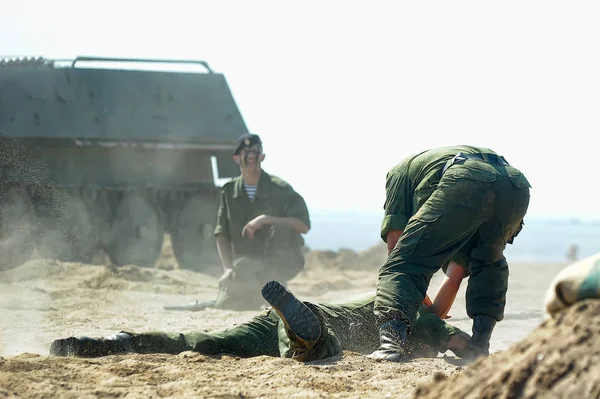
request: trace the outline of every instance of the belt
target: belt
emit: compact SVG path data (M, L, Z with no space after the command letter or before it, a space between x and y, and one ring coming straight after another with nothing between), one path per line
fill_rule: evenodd
M486 153L465 154L460 151L458 154L448 161L447 161L442 170L442 174L451 166L456 163L465 161L468 159L472 159L482 161L487 163L505 166L509 166L509 164L504 157L496 154Z

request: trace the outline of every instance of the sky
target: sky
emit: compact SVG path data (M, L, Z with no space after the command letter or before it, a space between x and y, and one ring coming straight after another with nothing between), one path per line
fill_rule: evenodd
M354 1L176 1L160 2L124 1L79 2L62 0L3 0L0 30L0 55L36 55L63 58L85 55L124 57L205 59L214 70L224 73L249 129L262 136L266 156L264 169L287 180L304 196L310 209L321 211L382 213L386 172L405 156L432 147L456 144L479 145L492 148L525 173L532 186L529 217L600 218L597 196L597 138L600 127L600 23L600 2L515 1L493 2L469 1L442 2Z

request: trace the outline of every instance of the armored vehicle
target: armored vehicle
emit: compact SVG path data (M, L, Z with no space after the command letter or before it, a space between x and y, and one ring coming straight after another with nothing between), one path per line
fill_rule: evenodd
M0 270L17 266L31 257L35 250L41 257L67 261L89 262L99 251L104 251L115 265L153 266L160 254L165 234L170 234L174 253L180 267L214 273L206 268L218 262L213 232L220 191L217 179L237 176L239 169L232 159L232 149L236 139L248 130L224 76L214 71L203 61L78 57L72 60L40 58L5 58L0 61Z

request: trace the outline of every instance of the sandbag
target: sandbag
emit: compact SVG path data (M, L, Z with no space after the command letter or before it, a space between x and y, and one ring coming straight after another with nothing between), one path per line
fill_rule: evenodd
M544 302L545 312L545 318L552 318L560 311L579 301L592 298L600 298L600 253L594 255L569 265L559 272L547 290Z

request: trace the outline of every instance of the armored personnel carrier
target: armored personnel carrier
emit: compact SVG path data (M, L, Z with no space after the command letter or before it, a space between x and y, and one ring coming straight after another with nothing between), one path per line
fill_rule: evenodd
M171 236L173 250L180 267L215 273L208 265L218 264L213 232L220 191L216 179L237 176L239 169L232 159L232 149L236 139L248 130L224 76L214 71L203 61L78 57L72 60L37 58L1 59L0 65L0 270L17 266L31 257L35 250L41 257L67 261L89 262L99 251L104 251L115 265L153 266L159 256L166 232Z

